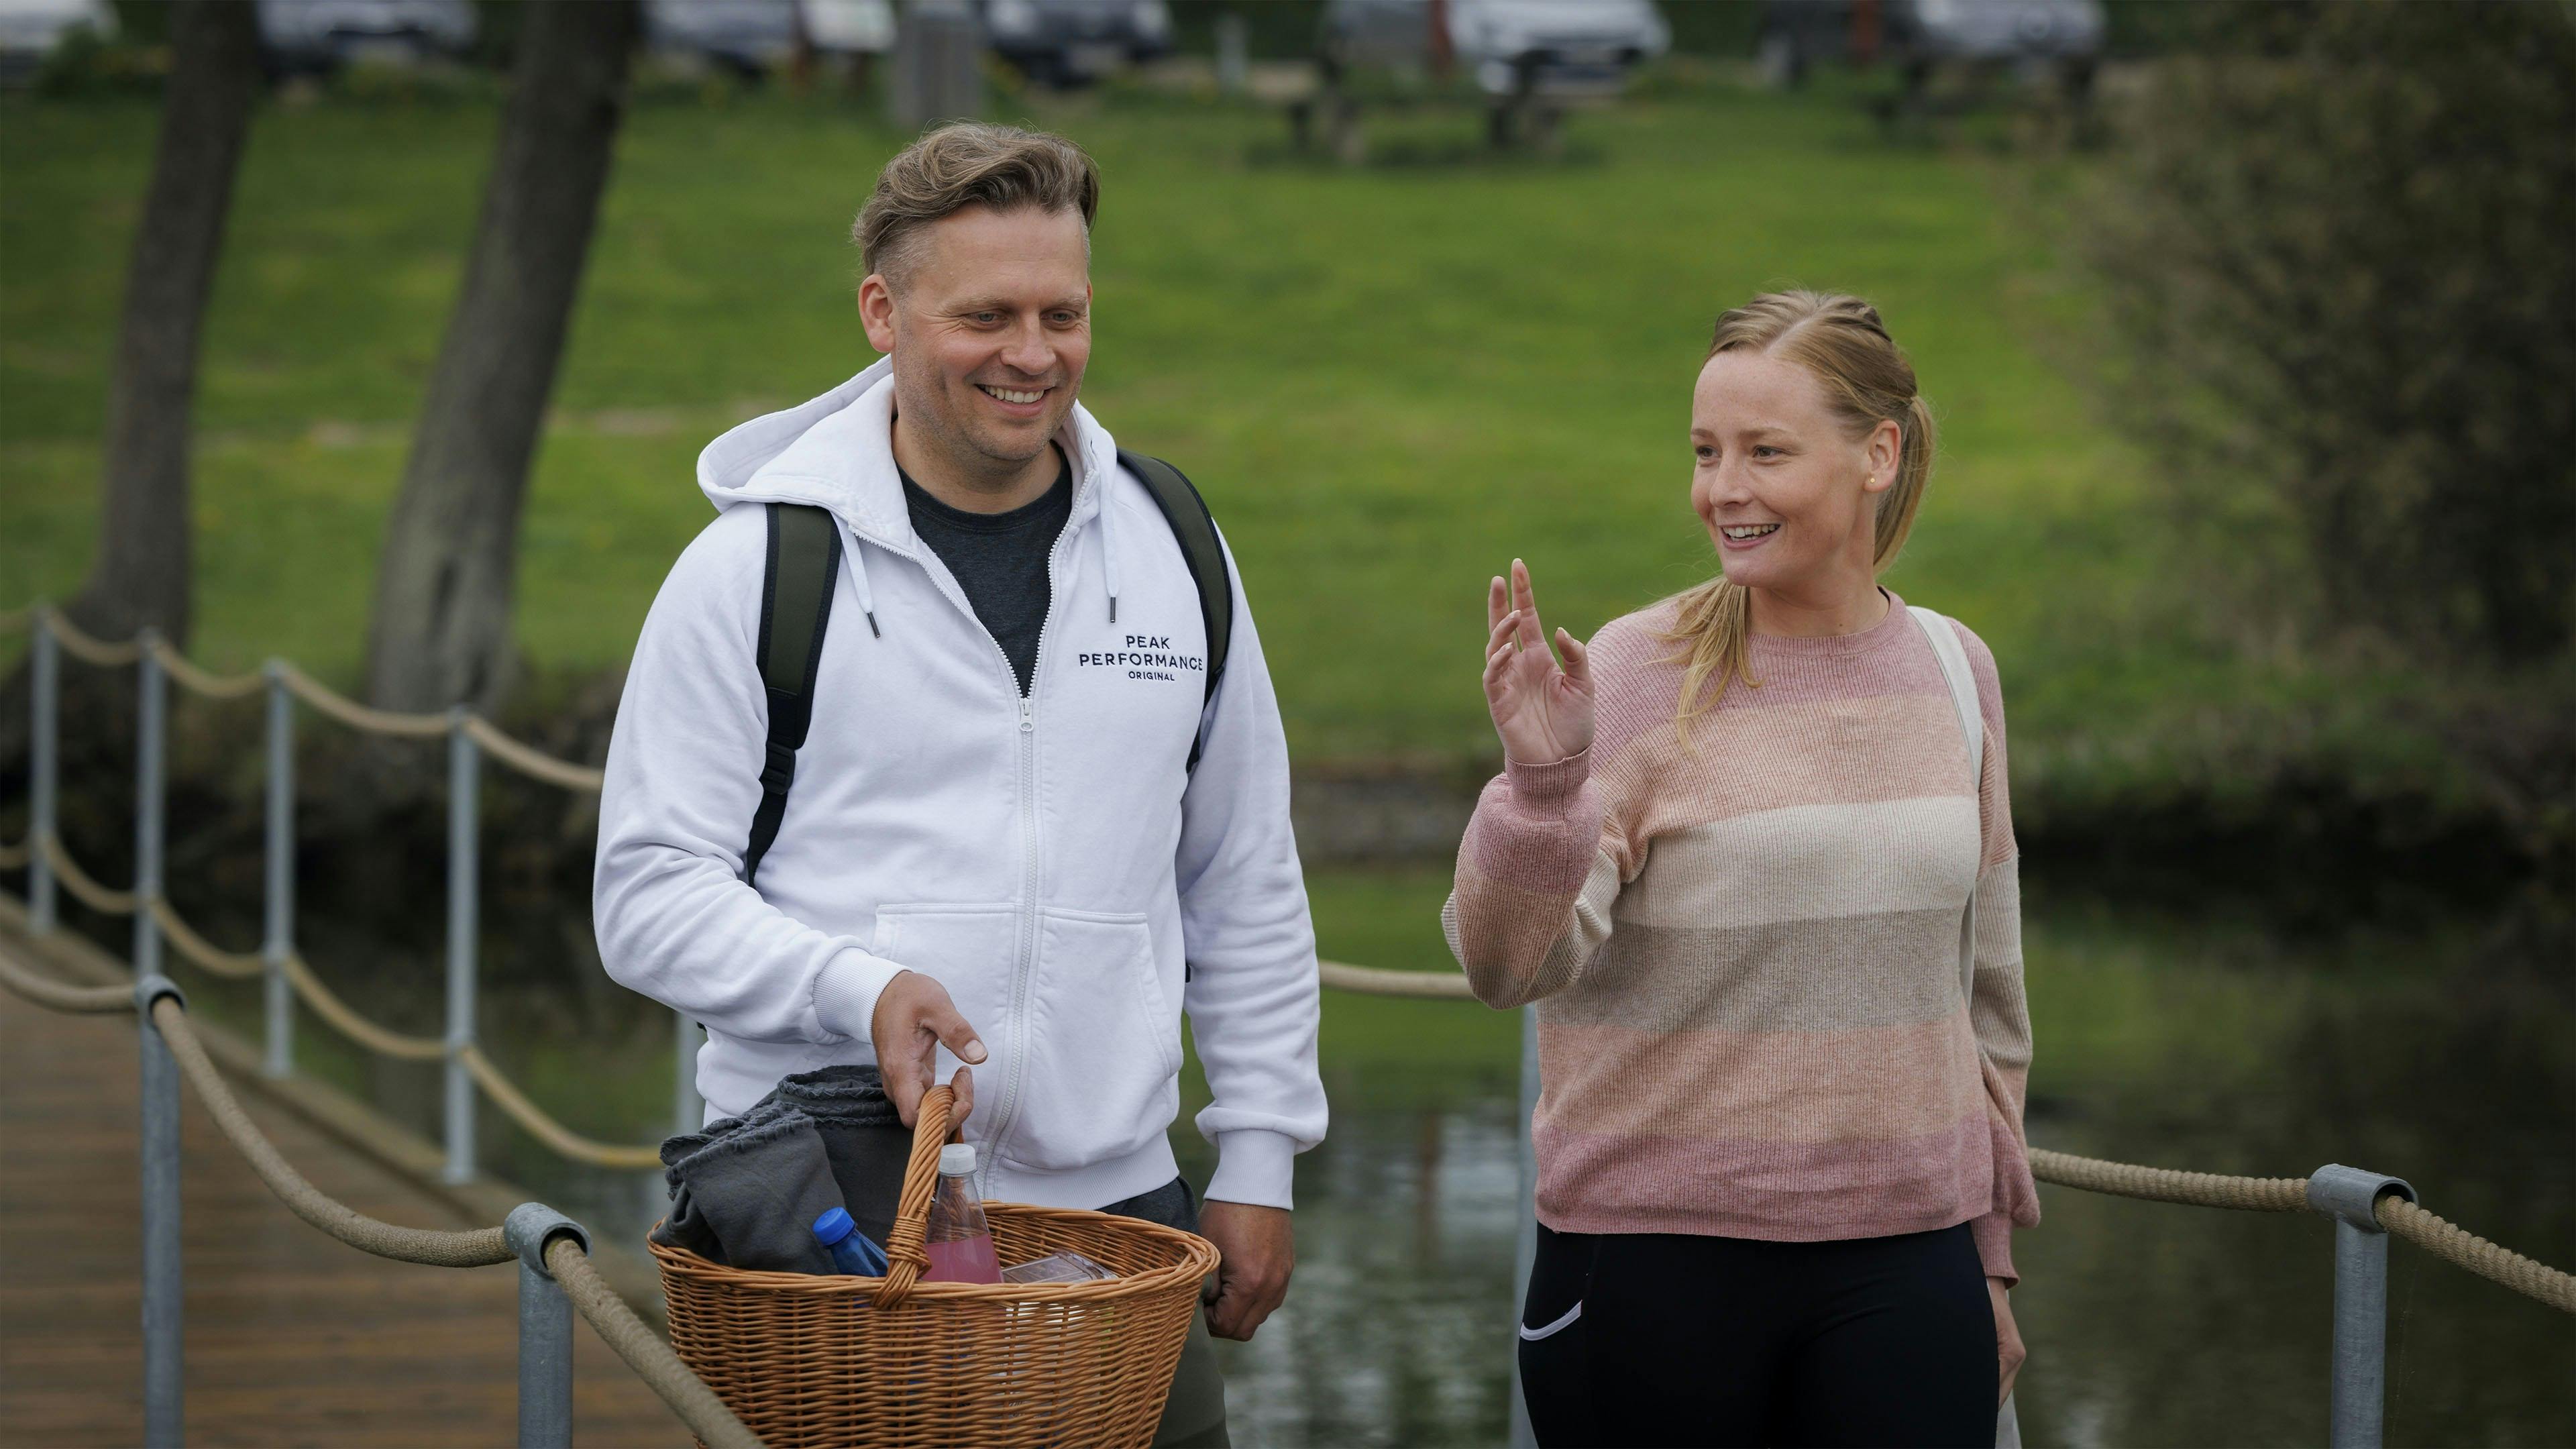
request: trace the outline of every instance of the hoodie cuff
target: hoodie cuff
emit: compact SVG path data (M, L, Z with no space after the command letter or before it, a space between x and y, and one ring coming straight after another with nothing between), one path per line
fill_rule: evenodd
M1293 1161L1298 1149L1295 1140L1284 1134L1262 1129L1240 1129L1215 1134L1220 1161L1204 1195L1209 1199L1289 1210L1293 1208Z
M817 1019L823 1030L838 1037L854 1039L873 1047L872 1017L881 993L905 969L853 947L844 949L827 961L815 979L812 1000Z
M2013 1225L2008 1215L2001 1212L1992 1212L1971 1220L1971 1233L1986 1277L2002 1280L2008 1288L2018 1283L2018 1277L2011 1257L2011 1240Z
M1545 764L1528 764L1506 758L1505 773L1513 796L1525 802L1555 802L1573 794L1589 778L1589 748L1565 759Z

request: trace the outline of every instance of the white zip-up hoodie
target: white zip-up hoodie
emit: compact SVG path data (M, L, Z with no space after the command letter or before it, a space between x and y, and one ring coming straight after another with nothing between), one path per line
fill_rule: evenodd
M1293 1156L1322 1139L1328 1112L1316 1065L1318 968L1290 822L1286 747L1271 683L1238 577L1229 660L1216 697L1202 712L1206 644L1197 593L1174 533L1141 483L1117 467L1114 441L1079 405L1058 437L1074 472L1072 510L1050 557L1052 596L1028 698L951 573L912 530L890 446L891 365L883 360L821 398L735 427L703 450L698 479L721 513L679 557L647 617L631 666L606 767L594 890L595 930L611 977L705 1024L697 1081L711 1118L743 1112L787 1074L872 1058L871 1019L880 992L905 968L937 978L987 1046L965 1135L980 1146L988 1197L1090 1209L1165 1185L1178 1171L1166 1134L1177 1112L1181 1013L1187 1009L1214 1100L1196 1120L1220 1150L1209 1198L1289 1208ZM739 879L766 740L767 702L756 663L769 500L827 507L847 530L811 717L779 833L751 886ZM1203 731L1203 758L1185 775L1190 746Z

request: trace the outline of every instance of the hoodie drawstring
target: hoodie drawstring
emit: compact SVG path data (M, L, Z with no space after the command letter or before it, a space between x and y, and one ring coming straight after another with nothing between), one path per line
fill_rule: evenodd
M1108 597L1108 622L1114 626L1117 622L1117 610L1119 587L1115 548L1110 535L1110 519L1114 511L1109 487L1104 485L1101 492L1098 514L1098 530L1101 543L1104 586Z
M859 604L868 623L873 637L883 637L873 610L873 597L863 559L864 544L855 531L848 531L848 539L843 551L849 565Z

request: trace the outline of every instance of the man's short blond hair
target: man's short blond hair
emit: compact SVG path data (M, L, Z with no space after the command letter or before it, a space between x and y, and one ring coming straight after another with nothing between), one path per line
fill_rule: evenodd
M1004 125L968 122L947 125L931 131L887 163L853 225L852 236L861 251L864 268L899 289L919 260L919 241L931 224L970 206L983 205L1002 212L1032 207L1048 213L1078 210L1086 240L1099 203L1099 174L1095 162L1078 146L1064 137Z

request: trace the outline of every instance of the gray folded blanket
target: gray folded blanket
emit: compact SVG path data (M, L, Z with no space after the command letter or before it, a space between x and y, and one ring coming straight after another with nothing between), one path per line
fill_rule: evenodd
M858 1229L883 1246L890 1232L914 1135L902 1124L874 1066L848 1064L786 1077L770 1096L787 1108L800 1111L813 1122L824 1148L843 1203Z
M673 1206L657 1231L663 1240L688 1249L712 1261L746 1269L827 1274L837 1271L830 1255L812 1235L811 1223L841 1201L816 1124L793 1110L769 1114L756 1124L738 1120L710 1125L716 1130L669 1139L662 1149Z
M746 1269L827 1273L837 1271L828 1253L812 1237L812 1222L831 1207L844 1206L860 1230L883 1245L890 1230L912 1135L902 1127L873 1067L850 1065L790 1076L742 1116L710 1122L703 1130L667 1138L660 1149L672 1206L654 1237L714 1261Z

